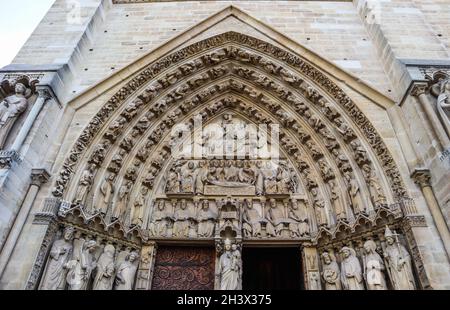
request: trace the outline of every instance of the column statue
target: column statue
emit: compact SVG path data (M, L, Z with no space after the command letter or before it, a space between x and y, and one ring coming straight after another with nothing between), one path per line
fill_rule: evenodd
M69 270L67 276L67 282L69 285L69 290L87 290L87 287L91 278L92 272L96 267L96 262L94 261L94 257L93 253L97 246L96 240L90 240L88 241L84 241L83 243L81 252L74 256L72 260L67 264Z
M340 276L340 272L339 267L334 256L334 255L328 253L327 251L322 254L323 262L323 266L322 277L325 284L325 290L340 290L342 289Z
M365 256L363 256L364 274L365 279L369 290L386 290L387 287L384 274L385 266L383 260L380 255L376 251L376 245L373 240L369 240L364 243Z
M343 258L341 265L341 280L343 289L348 290L364 290L363 276L360 263L353 248L346 247L342 247L341 251Z
M115 249L113 245L107 244L104 248L103 252L98 260L97 265L96 273L93 284L93 290L112 290L114 272L115 270L114 261Z
M116 277L115 281L115 285L114 290L132 290L134 285L135 277L137 269L137 265L135 262L140 256L134 251L125 257L125 261L120 264L118 268Z

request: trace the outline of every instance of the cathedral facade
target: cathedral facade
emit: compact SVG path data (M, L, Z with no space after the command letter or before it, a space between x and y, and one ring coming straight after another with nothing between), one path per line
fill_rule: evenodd
M294 289L317 290L411 290L450 289L450 3L442 0L189 1L137 0L57 0L11 64L0 70L0 289L55 290L188 290Z

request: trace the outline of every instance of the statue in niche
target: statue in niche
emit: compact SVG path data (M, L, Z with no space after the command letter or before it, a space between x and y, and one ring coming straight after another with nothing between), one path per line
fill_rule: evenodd
M281 236L282 232L284 228L284 223L286 222L286 218L284 217L283 210L279 208L278 209L277 201L274 199L270 199L269 203L269 207L266 218L267 218L266 229L267 235L273 237L277 236Z
M166 192L169 193L179 193L181 190L181 183L179 174L175 171L170 171L166 185Z
M49 256L46 267L44 271L40 287L41 290L65 290L67 268L67 264L72 254L73 247L72 242L74 235L74 229L71 227L66 227L64 230L62 239L56 240L53 244Z
M111 290L113 285L113 281L115 268L114 262L115 252L115 248L112 244L107 244L104 248L103 252L99 258L97 264L96 273L94 279L93 286L93 290Z
M181 168L181 192L186 193L194 193L194 176L195 164L193 161L189 161L187 165Z
M231 241L227 238L224 243L224 253L220 256L218 269L216 275L220 280L220 290L236 290L240 289L241 283L241 277L242 263L240 251L238 250L237 246L232 247Z
M366 165L363 165L362 169L364 173L366 181L368 184L370 194L372 201L375 206L379 206L381 204L386 204L386 198L383 193L382 189L380 185L377 177L375 171L373 171L369 165L365 164Z
M319 192L317 187L315 187L311 189L311 193L313 197L313 204L316 216L318 226L323 227L329 227L329 223L327 213L325 208L325 204L324 200L320 198Z
M100 186L94 201L95 201L94 206L94 213L100 212L102 215L106 215L107 212L112 198L115 190L114 182L115 178L115 174L114 173L110 173L109 175L105 177Z
M15 93L5 98L0 104L0 148L4 147L5 142L7 137L18 117L27 109L28 105L28 99L31 94L31 89L27 88L24 84L20 83L15 83Z
M97 246L97 242L94 240L83 241L82 250L76 256L74 255L73 259L69 261L67 265L69 270L67 274L67 282L69 286L69 290L87 290L88 285L90 281L93 270L96 268L96 264L94 254L93 254Z
M364 243L364 247L365 255L363 255L364 277L366 280L367 288L370 290L386 290L387 287L384 274L385 266L383 260L380 255L376 251L376 245L373 240L369 240Z
M81 176L75 196L74 203L82 205L84 205L91 186L94 178L94 174L96 167L94 164L92 164L85 170L84 170Z
M198 225L198 237L211 237L214 235L215 221L217 217L217 214L211 209L210 204L208 200L205 200L201 202L201 208L198 213L197 217Z
M141 227L143 223L143 215L146 198L148 194L148 188L144 186L143 185L140 189L140 193L134 203L133 213L132 216L131 225Z
M394 288L394 289L399 290L415 290L416 286L413 274L412 268L411 257L406 249L399 241L396 234L392 233L390 229L387 226L385 232L386 244L387 244L384 250L384 257L386 261L387 270Z
M440 93L437 99L437 111L444 128L449 136L450 136L450 79L447 79L442 82L441 81Z
M121 263L117 269L117 273L116 276L114 290L132 290L134 285L135 277L137 270L137 266L136 261L139 257L138 252L133 251L125 257L125 261Z
M257 237L261 236L261 224L264 220L261 217L256 209L254 209L252 201L248 201L247 199L243 202L247 205L244 208L243 220L244 220L242 228L243 228L244 235L247 237Z
M322 255L323 262L322 275L323 280L325 284L325 290L341 290L342 288L341 282L341 278L339 267L334 256L334 255L327 253L329 252L324 252Z
M288 219L292 221L289 222L289 229L291 233L291 237L295 238L296 237L301 237L309 235L309 229L308 218L306 212L306 206L302 200L300 208L297 199L291 199L291 207L289 210Z
M365 205L364 205L359 185L357 181L354 177L352 177L351 173L348 172L344 174L344 177L347 183L347 187L351 200L351 205L353 209L353 211L355 215L356 216L361 213L365 213L366 211Z
M356 253L354 249L347 247L342 247L341 251L343 258L341 265L341 280L343 289L348 290L364 290L364 286L362 272L360 263L357 257L356 258Z
M331 194L330 198L337 218L338 220L342 219L344 220L347 218L344 206L341 200L341 198L339 194L339 190L336 184L336 180L330 180L329 183Z
M159 236L163 237L167 236L167 233L168 227L170 223L170 217L167 211L166 210L166 204L164 200L159 200L155 209L152 216L152 221L149 225L149 229L150 233L154 236Z
M200 161L196 170L195 177L195 188L194 188L196 195L203 195L204 193L204 187L208 180L208 168L205 161Z
M189 235L190 223L192 217L187 206L187 202L183 199L178 203L179 207L175 212L174 215L173 236L176 237L188 237Z
M133 181L127 181L120 187L116 203L112 217L114 219L126 220L124 218L124 216L126 211L129 198L130 191L133 185Z

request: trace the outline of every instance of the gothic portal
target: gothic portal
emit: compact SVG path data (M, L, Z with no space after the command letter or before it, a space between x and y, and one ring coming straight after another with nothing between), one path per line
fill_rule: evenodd
M3 82L6 102L17 107L14 111L2 107L0 143L11 150L2 151L4 170L2 185L6 188L32 166L32 184L14 218L11 230L2 241L1 271L3 288L91 290L208 289L238 290L251 288L327 290L429 289L449 286L448 229L435 195L429 185L428 171L417 160L411 177L413 146L404 130L405 120L394 101L357 78L235 7L227 7L140 58L119 72L66 100L64 86L56 82L64 70L51 73L21 75L15 82ZM44 113L58 119L60 130L54 134L42 167L20 154L24 142L11 137L16 133L20 138L31 117L40 122L40 131L52 127L51 122L36 117ZM434 276L432 257L426 257L427 242L432 242L444 260L441 281ZM136 6L142 7L161 4L114 1L107 10ZM442 70L440 102L447 102L444 97L448 92ZM12 279L11 273L22 264L25 274ZM16 257L25 252L30 258L21 262Z

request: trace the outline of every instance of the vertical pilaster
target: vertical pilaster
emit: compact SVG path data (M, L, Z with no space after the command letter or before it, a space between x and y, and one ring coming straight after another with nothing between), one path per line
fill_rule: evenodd
M157 244L154 242L149 242L142 246L140 257L140 262L136 281L135 290L151 290L154 269L156 253L157 251Z
M304 273L305 289L308 290L321 290L321 284L319 264L319 257L317 248L310 246L306 245L302 247L302 256Z

